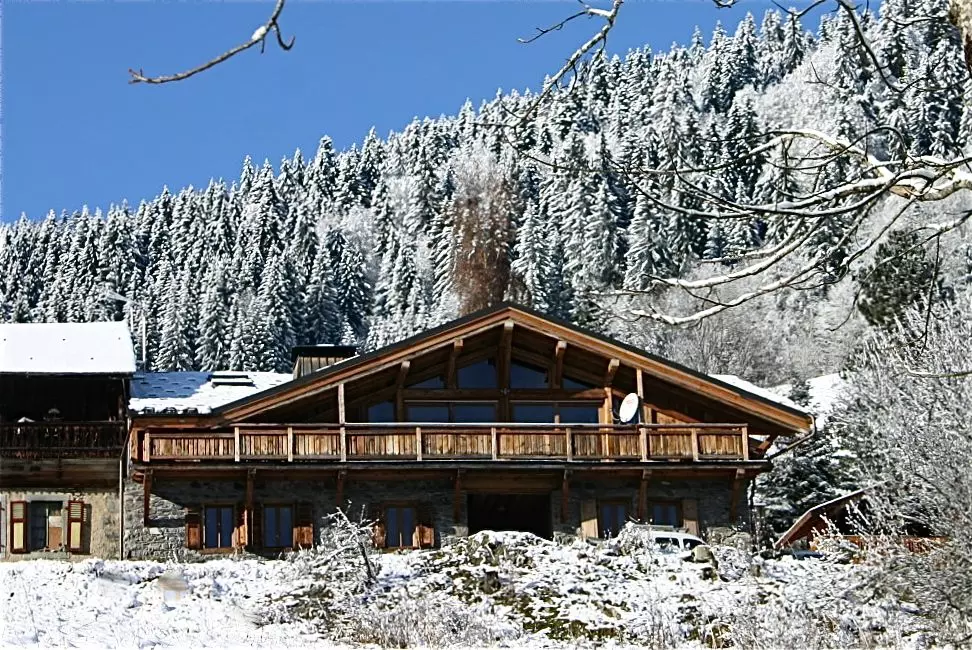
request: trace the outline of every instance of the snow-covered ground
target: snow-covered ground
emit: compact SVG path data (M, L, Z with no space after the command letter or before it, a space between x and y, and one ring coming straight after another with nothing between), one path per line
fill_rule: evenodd
M872 647L890 633L901 646L917 645L919 625L906 606L887 602L858 603L843 594L852 581L854 566L817 560L756 560L729 548L715 548L718 566L649 548L637 534L599 545L582 542L559 544L521 533L484 533L463 539L443 549L374 555L379 578L365 587L329 583L335 557L324 551L290 560L222 560L188 564L91 560L74 564L42 560L0 564L0 647L334 647L338 645L552 647L603 644L611 646L702 647L717 640L742 642L756 634L789 646L808 635L825 635L815 647L857 645L863 633ZM171 590L182 581L185 592Z

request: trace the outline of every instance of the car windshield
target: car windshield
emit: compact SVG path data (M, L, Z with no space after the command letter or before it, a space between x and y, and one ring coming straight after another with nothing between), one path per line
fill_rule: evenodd
M697 540L688 539L684 539L683 543L686 549L691 550L703 543Z

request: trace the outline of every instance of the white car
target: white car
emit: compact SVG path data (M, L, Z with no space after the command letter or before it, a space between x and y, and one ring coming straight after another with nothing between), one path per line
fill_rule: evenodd
M703 540L692 534L675 531L661 530L650 530L650 536L653 542L663 550L682 551L690 551L696 547L705 544Z

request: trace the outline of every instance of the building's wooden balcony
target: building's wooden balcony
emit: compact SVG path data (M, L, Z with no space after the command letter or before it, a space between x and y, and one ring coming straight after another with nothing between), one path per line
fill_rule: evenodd
M213 461L235 463L266 461L296 462L477 460L635 461L749 460L749 439L746 425L733 424L573 425L542 424L401 424L295 425L243 425L221 432L140 431L133 443L133 461L151 464L190 461Z
M117 457L122 451L127 431L127 423L119 421L51 422L0 423L0 458L28 459L82 457Z

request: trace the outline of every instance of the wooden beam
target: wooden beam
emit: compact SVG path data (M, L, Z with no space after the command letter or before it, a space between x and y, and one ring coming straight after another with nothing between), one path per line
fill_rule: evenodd
M459 525L461 516L461 502L464 476L465 474L465 470L457 470L456 473L454 485L453 510L453 521L455 525Z
M612 384L616 373L620 366L620 360L616 358L613 358L609 361L603 384L606 387L610 387Z
M344 504L344 491L347 472L345 470L341 470L337 473L336 496L336 510L343 510Z
M259 540L253 540L254 502L254 485L256 469L249 469L246 476L245 513L246 539L240 546L255 546Z
M559 340L556 345L554 355L554 371L551 380L551 387L554 389L560 389L562 386L563 371L564 359L567 345L566 341Z
M395 416L397 421L405 421L406 418L403 391L405 381L407 377L411 363L408 359L400 364L395 386L396 386L395 395Z
M761 442L757 447L757 450L763 454L770 448L778 436L774 434L770 434L772 435L767 435L766 439Z
M571 470L564 470L561 488L561 523L565 523L568 521L569 513L569 480L571 476Z
M145 470L145 472L143 479L143 527L149 527L150 521L150 499L153 479L152 470Z
M445 380L447 389L455 389L457 386L456 362L463 349L463 339L459 338L454 341L447 363Z
M742 490L745 484L746 473L744 469L737 469L733 481L730 506L730 522L735 523L737 519L738 507Z
M237 464L240 460L240 431L239 427L234 427L234 459Z
M652 470L643 470L639 486L638 505L638 520L643 523L647 523L647 495L652 474Z
M337 389L338 415L340 443L340 457L342 462L347 461L347 434L345 425L346 423L345 400L345 385L343 382L338 384Z
M509 421L511 417L510 402L508 393L509 389L510 372L512 349L512 340L514 325L513 320L507 320L503 325L499 345L499 357L497 361L498 383L499 387L503 392L498 405L498 416L501 421Z

